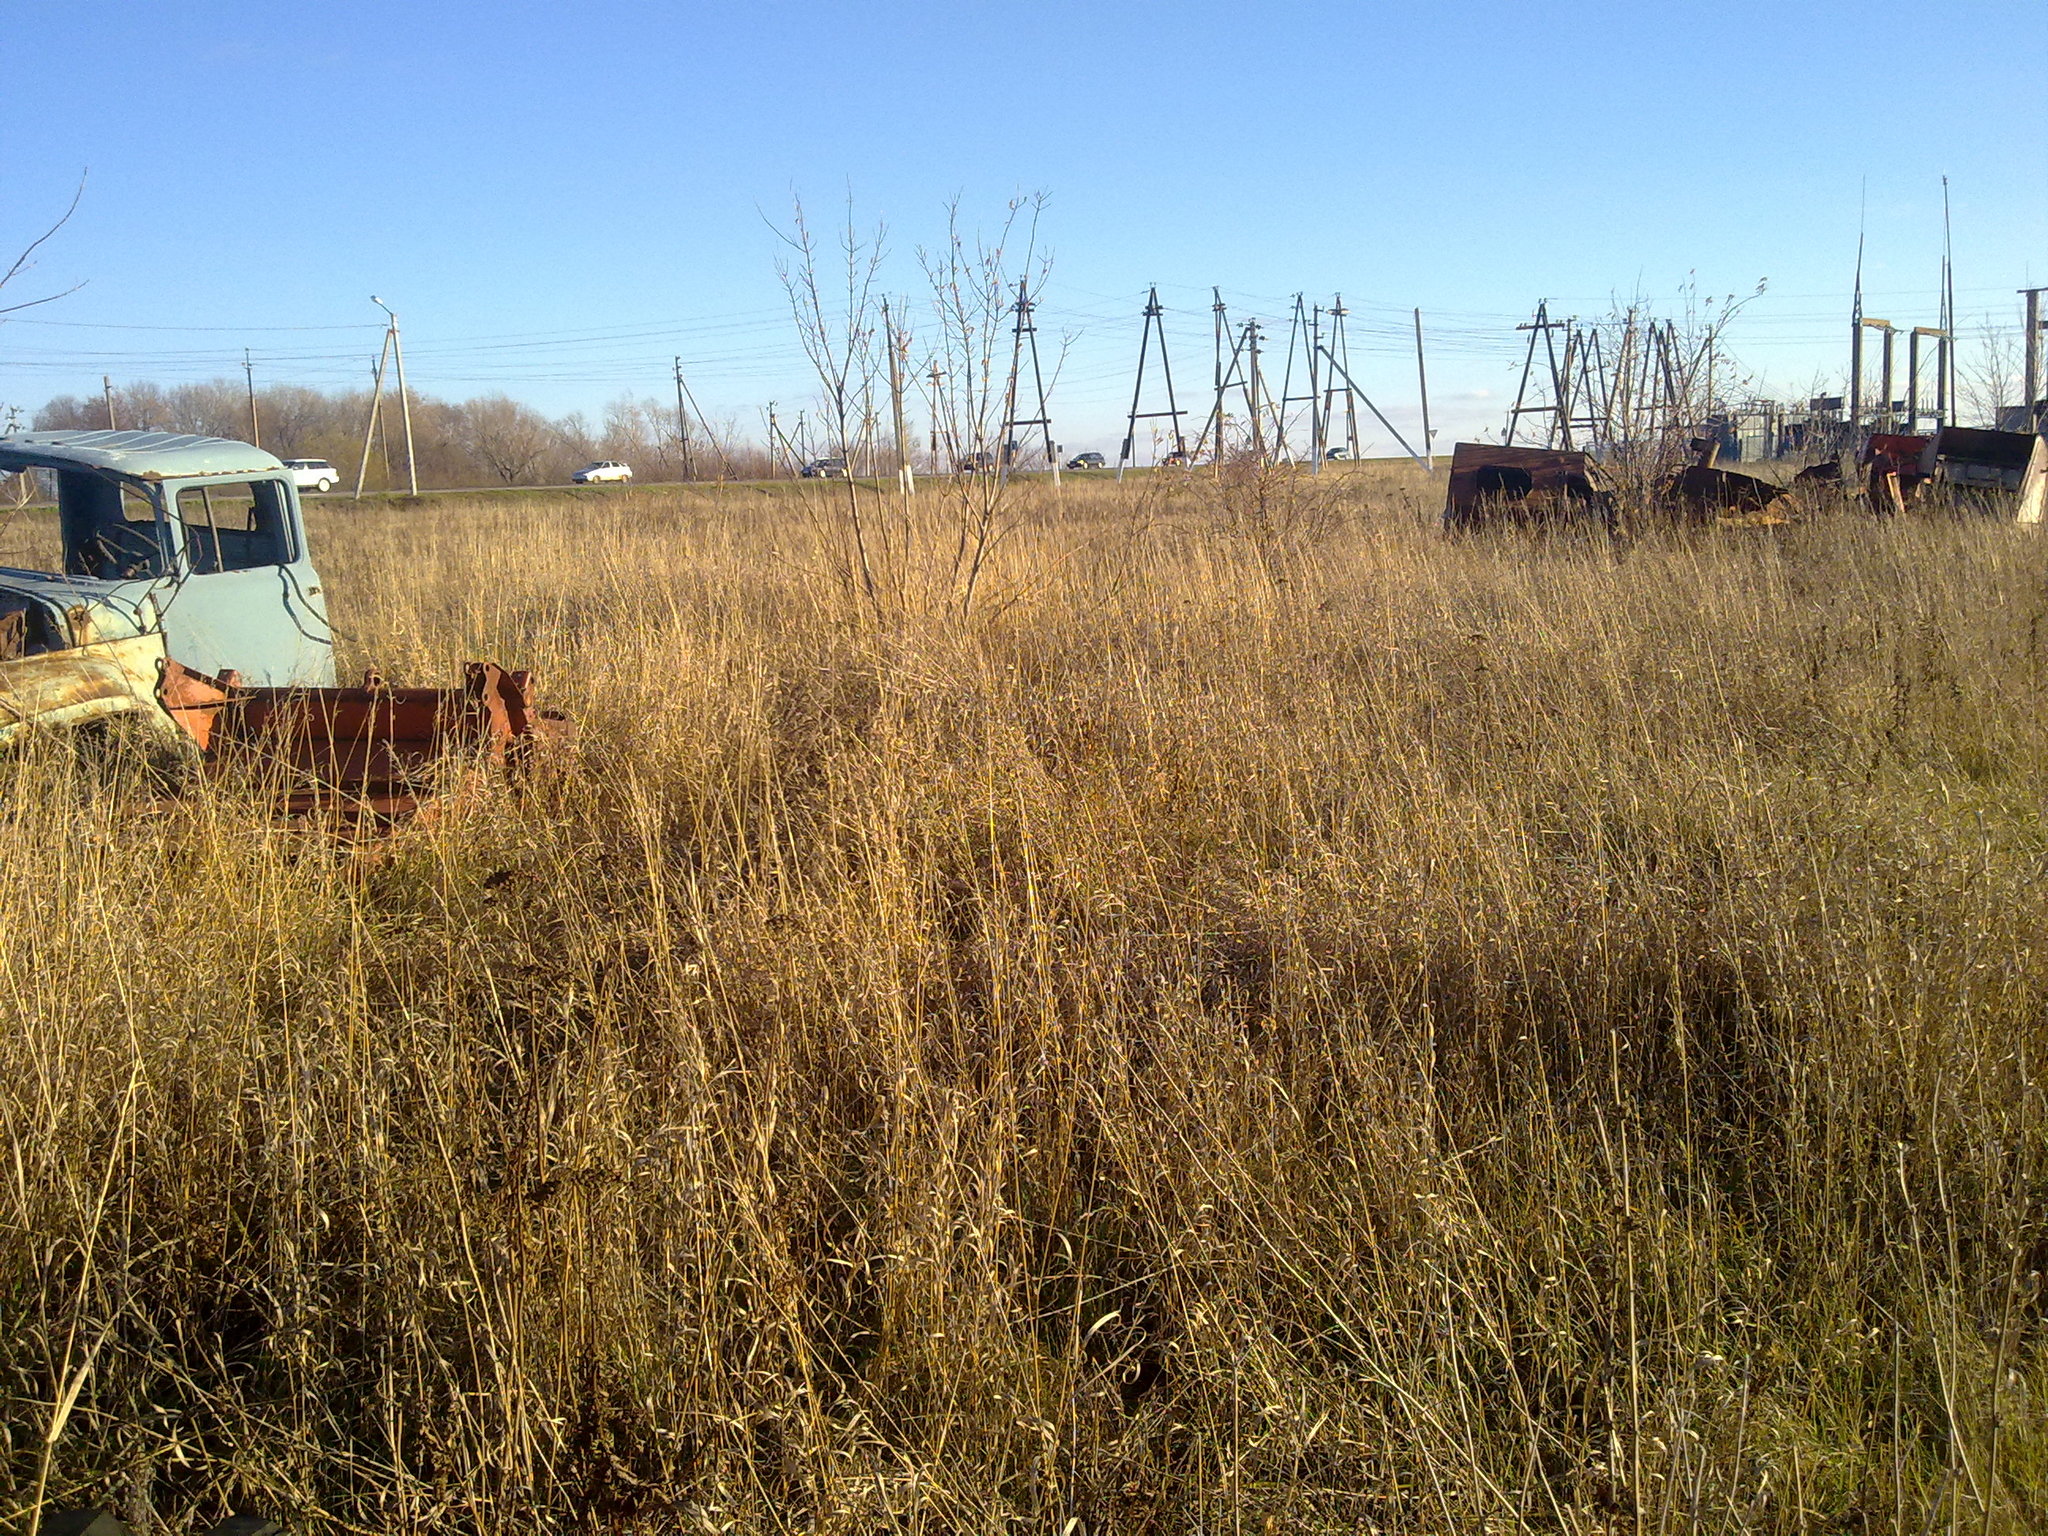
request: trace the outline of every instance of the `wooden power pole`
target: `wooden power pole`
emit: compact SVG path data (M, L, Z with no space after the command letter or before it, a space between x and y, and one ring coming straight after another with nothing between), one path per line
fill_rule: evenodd
M2024 430L2039 431L2048 417L2042 398L2042 334L2041 297L2048 289L2036 287L2020 290L2025 301L2024 318L2025 331L2024 350Z
M256 396L253 383L253 366L249 349L245 347L244 364L248 406L251 428L251 442L253 446L261 448L260 424Z
M694 481L695 477L688 422L688 414L685 407L685 384L679 355L673 358L673 375L676 393L677 437L683 479Z

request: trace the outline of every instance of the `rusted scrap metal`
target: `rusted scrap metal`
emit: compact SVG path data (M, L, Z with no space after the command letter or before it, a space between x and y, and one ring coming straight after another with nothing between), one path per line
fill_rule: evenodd
M1787 487L1744 474L1716 467L1693 465L1682 470L1670 481L1669 492L1688 511L1707 517L1758 513L1768 508L1787 494Z
M1698 518L1753 515L1764 511L1787 494L1788 487L1717 466L1719 444L1713 439L1695 439L1692 444L1697 460L1672 476L1666 486L1667 493L1684 510Z
M1930 434L1872 434L1862 454L1868 500L1880 514L1903 514L1930 485L1950 491L1955 502L2012 518L2017 523L2040 523L2048 507L2048 440L2034 433L1945 426Z
M1920 468L1924 478L1938 478L1958 488L2019 492L2031 462L2040 452L2042 440L2037 434L1949 426L1941 428L1927 442L1922 452Z
M1613 494L1596 483L1597 471L1590 456L1583 452L1459 443L1454 448L1443 519L1446 531L1465 531L1498 524L1521 527L1536 527L1594 521L1611 527L1614 515Z
M517 768L537 746L567 739L572 727L562 716L536 707L531 674L481 662L467 663L460 689L394 687L372 672L359 687L303 689L244 685L232 671L212 678L168 660L161 693L164 709L201 748L209 769L272 777L278 790L280 811L293 816L330 812L388 820L409 814L444 788L443 765L465 770Z
M1872 434L1866 441L1861 460L1866 471L1865 492L1870 508L1881 516L1902 515L1909 505L1925 478L1921 468L1922 455L1932 439L1923 434Z
M1942 427L1925 445L1919 467L1924 480L1942 483L1977 504L2009 514L2018 523L2039 524L2048 508L2048 439L2036 433L1952 427Z

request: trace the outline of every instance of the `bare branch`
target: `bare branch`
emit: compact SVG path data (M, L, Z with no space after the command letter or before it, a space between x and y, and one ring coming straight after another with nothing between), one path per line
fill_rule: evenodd
M0 316L6 315L58 300L80 290L86 285L83 280L69 288L40 298L6 306L0 306Z
M4 275L0 275L0 289L31 268L34 253L68 223L79 205L86 182L86 173L82 172L72 199L63 214L39 236L19 253ZM57 293L48 297L0 309L0 313L9 313L65 296ZM75 292L82 283L64 292Z

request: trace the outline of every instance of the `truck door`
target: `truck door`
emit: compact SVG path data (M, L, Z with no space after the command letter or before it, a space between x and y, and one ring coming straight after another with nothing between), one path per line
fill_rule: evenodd
M307 553L296 494L285 474L270 477L193 480L165 484L171 528L178 542L176 575L158 597L168 652L173 659L207 674L234 669L250 684L273 686L332 686L335 678L332 639L318 576Z

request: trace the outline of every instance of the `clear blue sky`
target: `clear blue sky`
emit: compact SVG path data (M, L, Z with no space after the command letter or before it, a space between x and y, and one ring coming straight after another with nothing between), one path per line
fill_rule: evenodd
M762 401L801 402L809 392L774 272L777 221L798 192L824 217L851 192L863 216L888 220L900 291L954 194L992 221L1016 192L1047 192L1045 333L1074 337L1052 409L1068 446L1114 446L1147 284L1161 285L1189 382L1207 375L1208 286L1220 284L1237 313L1280 318L1293 292L1343 293L1354 306L1360 378L1404 425L1415 415L1405 311L1424 309L1441 435L1494 425L1512 384L1513 325L1541 296L1588 315L1617 294L1739 293L1771 281L1735 331L1735 350L1789 396L1843 367L1846 303L1865 186L1869 310L1904 323L1936 320L1941 175L1951 177L1961 314L2012 323L2022 282L2048 280L2047 4L1958 3L1515 4L934 3L327 5L200 0L177 7L12 5L0 97L0 244L11 256L90 174L81 208L8 299L84 282L79 293L0 326L0 404L131 380L224 376L253 348L261 379L331 385L364 379L376 342L373 290L401 311L415 387L451 397L502 389L555 413L667 390L668 358L679 351L706 410L751 424Z

